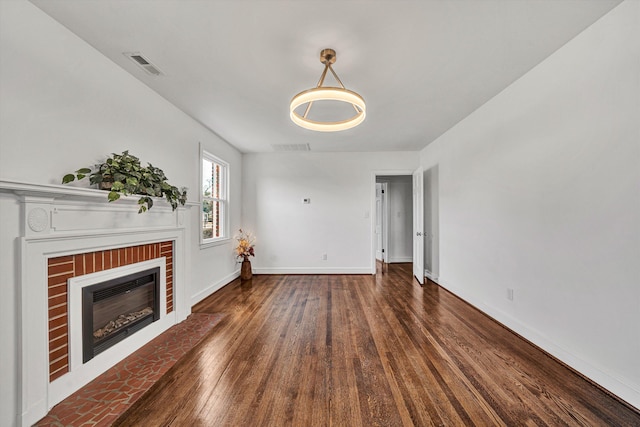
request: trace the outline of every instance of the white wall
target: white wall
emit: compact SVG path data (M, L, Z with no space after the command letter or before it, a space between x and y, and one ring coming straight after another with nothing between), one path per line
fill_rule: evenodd
M422 151L421 163L424 169L439 166L440 283L632 404L640 408L640 190L640 2L627 0ZM507 288L514 288L514 301L507 300Z
M389 206L388 255L388 262L392 263L397 262L412 262L413 243L412 239L413 233L413 219L412 176L407 175L405 176L386 176L378 177L377 182L387 182L387 202Z
M234 229L239 226L241 191L241 153L177 109L27 1L0 1L0 179L42 183L59 183L64 174L100 161L111 152L120 152L128 148L142 159L162 168L173 185L189 187L189 201L197 202L199 178L198 142L202 142L204 148L229 162L231 170L231 224ZM0 340L4 349L0 354L0 426L14 425L17 408L18 296L17 266L19 261L16 247L19 234L19 206L12 195L0 194L0 283L2 295L0 299ZM217 288L234 275L237 267L232 254L232 242L213 248L201 250L198 245L199 230L195 226L190 231L191 243L187 255L189 294L196 299ZM199 224L199 208L197 203L191 208L191 225Z
M418 156L412 152L392 153L310 153L244 154L243 159L243 227L251 230L257 235L256 256L252 263L255 273L293 273L297 272L348 273L370 273L373 267L372 234L374 191L374 171L415 169L418 165ZM311 198L311 204L302 204L302 198ZM327 260L321 260L326 252Z

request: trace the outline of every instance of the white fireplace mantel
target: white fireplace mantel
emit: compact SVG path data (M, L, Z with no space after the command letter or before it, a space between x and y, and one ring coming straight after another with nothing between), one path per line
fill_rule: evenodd
M21 204L20 284L21 310L19 327L21 339L20 357L21 361L20 389L21 403L21 425L32 425L45 415L51 407L64 398L55 390L64 389L69 394L86 384L92 377L76 383L70 375L65 381L66 375L57 380L58 386L52 388L49 381L48 344L47 263L49 258L74 254L167 241L174 241L173 278L174 310L163 323L163 329L155 327L153 336L146 335L147 342L174 324L186 319L191 307L186 287L188 273L186 267L187 251L190 246L188 228L189 216L186 211L191 205L173 211L166 201L157 198L151 210L138 215L138 196L122 197L119 201L108 203L105 191L70 186L33 184L14 181L0 180L0 192L13 193ZM100 370L105 370L118 362L128 354L115 354L110 366L104 365ZM131 353L144 344L143 342L129 349ZM69 383L59 388L61 380ZM102 372L95 371L93 379Z
M105 191L101 190L60 185L24 183L15 181L0 181L0 191L14 192L25 206L22 212L22 236L28 239L36 239L67 236L71 237L86 234L110 234L152 229L185 228L185 207L172 211L171 206L163 199L155 198L153 208L142 214L138 214L138 196L123 196L115 202L108 202Z

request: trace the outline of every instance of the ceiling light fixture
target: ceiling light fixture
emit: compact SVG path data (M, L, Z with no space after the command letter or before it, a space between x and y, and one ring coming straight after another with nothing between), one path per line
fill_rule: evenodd
M364 100L360 95L355 92L346 89L332 67L332 64L336 62L336 52L332 49L323 49L320 54L320 60L325 66L324 70L316 87L301 92L294 96L290 104L290 116L292 121L299 126L310 130L327 132L340 131L352 128L358 125L364 121L366 114L366 108ZM312 104L317 101L328 101L349 102L353 107L356 113L352 117L341 121L317 121L309 119L308 117ZM323 87L324 80L329 69L341 87ZM298 114L295 110L303 104L308 104L303 115Z

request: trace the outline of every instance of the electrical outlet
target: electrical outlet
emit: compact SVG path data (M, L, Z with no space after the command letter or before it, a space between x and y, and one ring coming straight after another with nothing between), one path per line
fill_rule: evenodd
M507 299L511 301L513 301L514 297L514 290L511 288L507 288Z
M323 253L321 259L326 261L327 259L327 253Z

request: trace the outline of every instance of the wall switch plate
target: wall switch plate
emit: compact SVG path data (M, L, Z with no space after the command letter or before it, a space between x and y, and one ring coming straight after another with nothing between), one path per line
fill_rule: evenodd
M303 204L310 204L310 198L303 198L302 201Z
M327 254L325 253L323 253L321 259L323 260L327 260Z
M513 301L514 297L514 290L510 288L507 288L507 298L508 300Z

